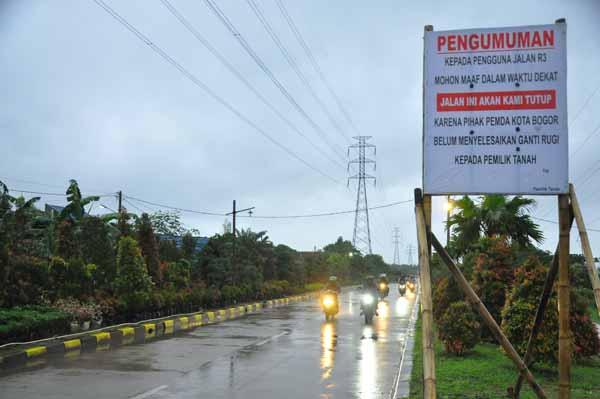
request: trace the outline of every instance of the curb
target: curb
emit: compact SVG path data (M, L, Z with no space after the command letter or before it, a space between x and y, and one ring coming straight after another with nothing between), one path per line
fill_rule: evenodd
M168 336L180 331L188 331L205 325L214 324L241 317L247 314L259 312L267 308L284 306L294 302L305 301L315 297L315 293L300 295L234 306L226 308L169 317L151 321L142 321L125 327L115 328L106 327L101 331L93 331L74 338L62 339L49 338L47 342L28 345L21 349L13 350L7 350L5 354L0 354L0 368L10 368L23 365L37 364L41 359L42 363L48 355L62 354L66 357L78 356L81 352L104 350L125 345L145 343L157 338Z

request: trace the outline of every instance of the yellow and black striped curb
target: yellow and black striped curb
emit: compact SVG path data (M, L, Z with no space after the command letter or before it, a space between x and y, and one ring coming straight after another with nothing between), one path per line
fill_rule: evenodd
M0 368L7 368L27 364L32 364L50 354L62 354L66 357L78 356L83 351L91 351L104 350L124 345L144 343L156 338L171 335L179 331L187 331L204 325L211 324L240 317L246 314L258 312L265 308L284 306L290 303L308 300L316 296L315 292L307 294L234 306L226 308L177 316L173 316L158 320L144 321L123 327L113 328L108 327L100 331L94 331L69 339L49 339L40 343L22 346L18 349L8 349L4 354L0 353Z

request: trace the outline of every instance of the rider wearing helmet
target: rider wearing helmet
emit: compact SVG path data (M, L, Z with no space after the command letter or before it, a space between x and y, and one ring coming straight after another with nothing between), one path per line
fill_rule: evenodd
M335 276L330 276L325 288L326 290L330 290L334 291L338 293L341 291L341 288L338 282L337 281L337 277Z

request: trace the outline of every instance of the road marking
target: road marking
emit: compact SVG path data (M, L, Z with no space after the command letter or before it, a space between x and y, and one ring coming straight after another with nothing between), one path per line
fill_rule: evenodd
M287 335L291 332L287 331L284 331L280 333L268 338L251 345L249 346L256 347L261 346L284 335Z
M131 397L128 399L143 399L148 397L158 392L167 388L169 387L166 385L162 385L155 388L140 394Z
M400 380L404 364L406 350L408 345L409 336L414 327L418 313L419 306L419 302L420 286L414 300L410 319L407 327L402 351L401 360L396 377L394 382L394 386L391 392L390 399L396 399L398 395Z

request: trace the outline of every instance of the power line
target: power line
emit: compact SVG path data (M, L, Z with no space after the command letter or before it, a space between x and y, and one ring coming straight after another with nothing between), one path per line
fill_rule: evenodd
M541 221L553 224L558 224L558 222L553 220L546 219L533 216L531 216L531 218ZM600 232L600 229L586 227L586 230L597 232Z
M8 191L11 192L18 192L22 193L33 194L51 196L57 196L66 197L67 195L68 194L61 193L41 192L34 191L30 191L18 189L9 188Z
M584 140L579 146L571 155L572 156L576 155L584 146L589 140L591 138L599 132L600 132L600 125L598 125Z
M145 211L141 209L141 208L137 206L132 202L130 201L126 198L124 198L124 201L129 204L134 208L140 212L143 213L145 213Z
M348 135L344 132L331 113L325 103L321 100L308 80L299 67L295 59L282 42L277 34L273 29L268 20L265 16L260 7L254 0L246 0L248 4L255 14L268 34L276 45L289 65L309 92L314 100L317 102L323 112L340 135L347 141L349 141Z
M592 93L587 97L582 106L577 113L573 119L570 123L572 126L581 114L584 109L585 109L592 98L593 98L600 88L600 82L598 85Z
M274 113L289 127L302 137L315 149L330 161L343 168L343 166L340 162L334 159L321 148L318 146L295 125L278 110L274 106L274 105L265 98L220 52L182 15L168 0L160 0L163 4L174 17L215 57L243 84L265 105Z
M251 216L240 215L237 217L241 217L257 219L288 219L307 218L331 216L354 213L357 210L353 209L354 210L334 211L330 212L306 214L288 215L258 215L254 214ZM123 197L125 198L145 204L167 209L175 210L188 213L202 214L208 216L214 216L225 217L227 212L218 213L220 212L213 212L196 210L168 205L149 201L127 195ZM374 210L386 208L413 202L413 200L406 200L404 201L399 201L376 206L368 208L370 210ZM360 211L364 211L364 209L359 209Z
M319 65L310 48L302 36L296 25L281 0L276 0L279 9L291 30L303 49L313 68L317 73L326 88L336 103L340 111L344 116L347 122L353 129L357 135L361 135L356 127L349 113L346 109L338 96L333 89Z
M225 107L237 117L247 124L272 143L292 157L314 171L335 182L340 183L339 181L322 171L305 160L275 139L231 104L211 89L194 75L186 69L146 36L115 11L102 0L93 0L96 4L102 8L117 21L144 43L157 54L181 73L186 78L201 89L216 101Z
M230 32L259 67L265 74L275 85L289 102L297 111L313 128L337 156L344 160L344 158L338 150L330 141L324 130L311 118L284 86L275 76L272 72L244 38L222 10L211 0L205 0L206 4L213 13Z
M16 188L9 188L8 191L10 192L14 192L32 194L42 195L49 196L57 196L66 197L70 194L63 193L47 192L43 192L24 190ZM111 193L110 194L90 195L91 196L102 197L115 196L113 195L115 194Z
M184 208L177 207L153 202L134 197L128 195L123 197L142 203L168 209L175 210L188 213L192 213L204 215L209 216L225 216L224 212L222 213L205 211L201 211Z

